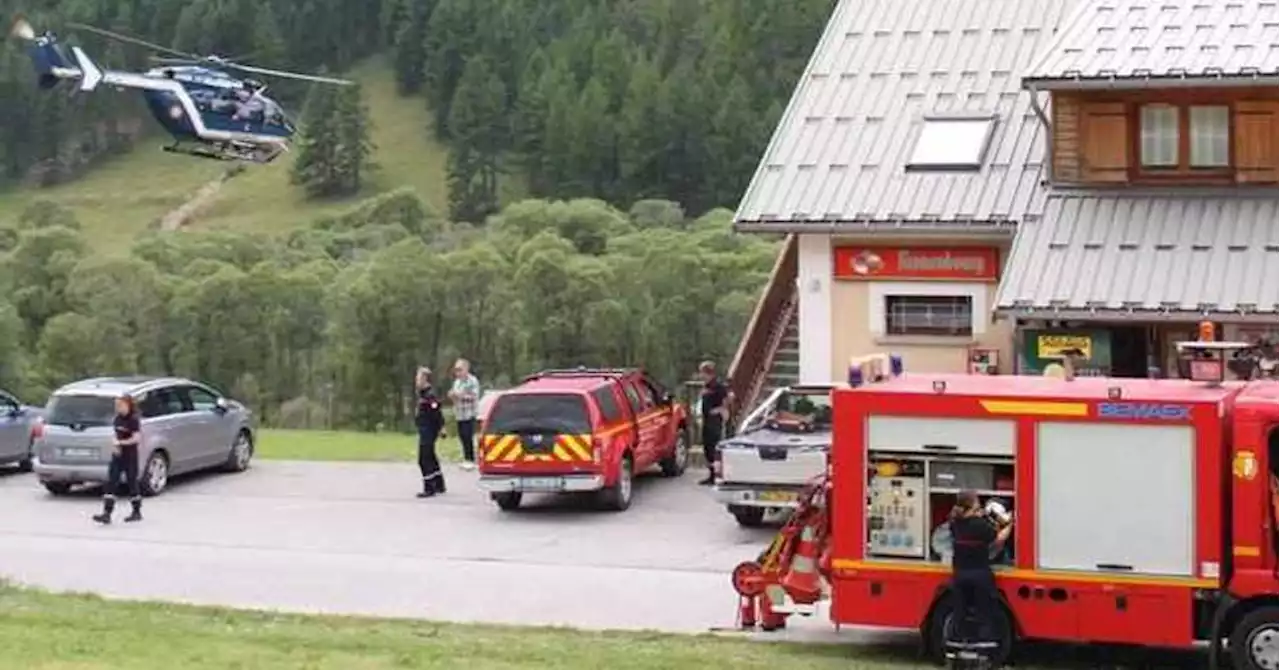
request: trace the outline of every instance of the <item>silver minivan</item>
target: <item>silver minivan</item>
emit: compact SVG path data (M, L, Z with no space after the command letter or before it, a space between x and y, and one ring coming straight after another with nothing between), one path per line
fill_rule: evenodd
M66 494L76 484L105 482L114 442L114 398L127 394L136 399L142 418L142 445L138 451L140 486L144 495L156 495L166 489L170 476L215 468L236 472L247 469L253 454L254 430L251 411L198 382L181 378L115 377L84 380L67 385L53 392L44 411L43 420L34 433L34 470L44 488L56 495Z
M32 465L33 432L40 419L41 410L23 404L14 396L0 388L0 465L17 464L20 470L29 471Z

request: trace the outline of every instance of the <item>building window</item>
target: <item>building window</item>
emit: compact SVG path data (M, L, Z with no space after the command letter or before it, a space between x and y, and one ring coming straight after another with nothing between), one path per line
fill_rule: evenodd
M1231 163L1230 147L1231 133L1230 107L1224 105L1206 105L1178 106L1162 103L1141 105L1139 112L1139 154L1141 167L1146 170L1214 170L1230 168Z
M885 295L885 331L887 335L973 336L973 299L969 296Z
M980 168L994 129L995 118L990 116L976 117L926 117L907 165L908 170L954 170L958 169L973 170Z

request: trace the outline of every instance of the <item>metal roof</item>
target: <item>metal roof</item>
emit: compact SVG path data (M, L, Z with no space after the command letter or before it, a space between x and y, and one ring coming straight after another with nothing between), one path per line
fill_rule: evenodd
M960 233L968 231L1012 235L1017 221L1042 210L1043 128L1019 79L1077 0L840 0L796 89L737 211L734 224L741 231L815 232ZM979 171L907 171L905 167L926 113L995 113L999 120Z
M1203 86L1215 83L1238 85L1253 82L1275 85L1280 63L1280 26L1277 22L1277 0L1085 0L1024 76L1024 82L1046 88L1087 86L1092 84L1171 86L1181 84Z
M1277 193L1274 188L1201 191L1182 189L1176 191L1056 192L1050 195L1043 220L1021 226L997 294L997 309L1012 315L1057 318L1102 318L1109 314L1142 313L1153 318L1181 319L1213 315L1275 323L1280 304L1280 249L1277 238Z

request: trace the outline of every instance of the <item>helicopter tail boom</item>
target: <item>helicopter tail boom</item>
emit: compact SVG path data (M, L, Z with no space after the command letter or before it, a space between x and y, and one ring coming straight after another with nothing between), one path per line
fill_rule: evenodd
M80 81L79 86L80 90L86 92L94 90L103 80L104 76L103 72L88 56L79 46L71 46L72 53L79 67L80 75Z
M37 76L38 85L42 88L47 89L57 86L63 80L80 79L82 74L73 58L50 36L45 35L34 39L28 47L28 53Z

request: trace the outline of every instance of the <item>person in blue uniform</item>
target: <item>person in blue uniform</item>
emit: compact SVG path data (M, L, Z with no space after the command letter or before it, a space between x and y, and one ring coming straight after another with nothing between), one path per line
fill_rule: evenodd
M415 385L417 396L416 422L418 433L418 461L422 478L422 490L416 497L426 498L445 493L446 487L436 450L437 439L444 436L444 420L439 399L436 396L431 383L431 374L428 368L420 367L416 376Z
M967 490L960 493L950 516L950 524L953 543L952 566L953 570L952 589L954 609L958 616L952 639L961 642L993 642L992 626L999 603L999 595L990 561L993 550L1007 541L1013 528L1011 524L998 525L985 512L976 491Z
M138 479L139 459L138 454L141 437L140 417L136 402L131 396L126 395L115 399L115 415L113 420L114 438L114 450L108 466L108 479L104 486L103 509L101 513L93 516L93 520L104 525L111 523L117 495L129 494L132 509L130 515L125 518L125 522L136 522L142 520L141 509L142 502Z

